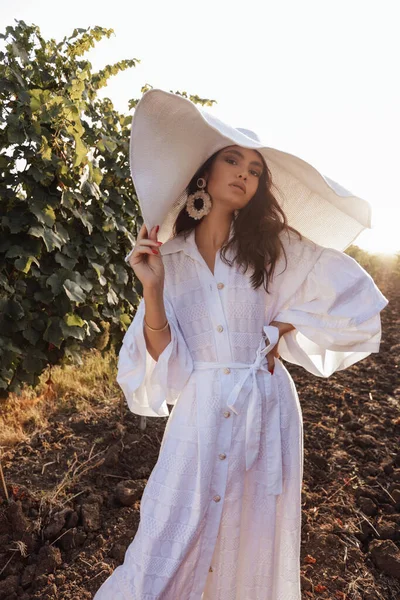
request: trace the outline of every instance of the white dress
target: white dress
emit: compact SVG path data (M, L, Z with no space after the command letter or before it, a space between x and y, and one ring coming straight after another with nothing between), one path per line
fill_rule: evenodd
M124 338L119 357L117 381L122 388L131 411L139 415L168 417L168 404L174 405L166 425L158 459L142 495L139 528L126 552L123 564L117 567L96 593L94 600L300 600L301 491L303 468L303 429L301 409L294 382L282 361L276 358L273 376L268 370L265 355L276 342L277 328L268 325L273 320L291 323L297 328L281 337L278 350L284 360L302 366L313 375L327 377L379 350L381 335L380 312L388 303L367 272L348 255L287 233L282 236L288 260L286 271L283 254L277 264L269 295L262 286L256 290L251 287L250 274L224 264L218 251L213 275L198 250L193 230L186 241L180 235L161 246L165 271L165 306L171 329L171 340L156 363L147 352L143 332L144 303L143 299Z

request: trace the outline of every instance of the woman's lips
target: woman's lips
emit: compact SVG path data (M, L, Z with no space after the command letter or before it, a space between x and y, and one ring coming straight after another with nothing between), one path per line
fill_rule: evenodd
M230 186L242 192L242 193L246 193L245 192L242 188L235 184L230 184Z

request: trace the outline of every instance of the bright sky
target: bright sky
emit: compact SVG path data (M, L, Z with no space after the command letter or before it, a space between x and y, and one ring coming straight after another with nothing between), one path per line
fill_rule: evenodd
M373 229L362 233L355 243L368 250L383 252L400 251L400 199L398 179L400 152L400 86L398 76L400 37L398 33L398 0L258 0L238 2L234 0L203 0L195 3L190 0L85 0L71 0L62 4L49 0L15 0L3 4L0 16L1 32L17 18L38 25L44 37L59 41L76 27L100 26L115 29L115 36L101 42L86 55L96 70L122 59L137 58L142 61L138 66L111 79L109 86L101 91L101 96L108 96L120 112L127 112L128 99L141 97L140 89L145 83L170 91L183 91L219 101L210 111L235 127L243 127L255 131L266 144L299 156L355 194L369 201L373 208Z

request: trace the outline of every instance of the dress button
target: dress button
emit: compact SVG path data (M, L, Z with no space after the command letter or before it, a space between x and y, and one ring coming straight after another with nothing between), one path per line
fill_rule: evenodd
M221 453L220 455L219 453L219 457L222 461L223 460L226 458L226 454L225 453Z
M213 572L213 568L211 565L209 568L209 572Z
M216 502L218 502L222 499L221 498L219 495L215 495L217 496L214 496L213 500Z
M231 372L230 368L224 368L224 372L225 374L229 374Z
M218 325L217 327L217 331L220 332L224 331L223 330L223 326L222 325Z
M224 417L226 418L230 417L230 413L231 415L230 411L225 411L223 414Z
M224 287L224 283L221 282L217 284L217 288L219 289L223 289Z

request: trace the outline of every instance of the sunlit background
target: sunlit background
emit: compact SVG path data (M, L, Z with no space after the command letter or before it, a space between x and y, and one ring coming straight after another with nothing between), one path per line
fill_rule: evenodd
M210 111L233 126L253 129L267 145L298 155L321 172L371 203L373 210L373 228L362 233L354 243L367 250L388 253L400 251L400 198L398 189L400 126L400 88L398 74L400 43L397 0L275 0L231 1L209 0L194 3L189 0L93 1L71 0L61 3L50 0L16 0L1 6L0 23L2 32L17 19L38 25L44 37L59 40L71 34L75 27L101 26L115 29L115 36L101 42L86 55L95 70L122 59L137 58L142 60L137 67L117 76L99 94L110 97L119 112L128 112L128 99L141 97L140 89L145 83L170 91L183 91L218 101Z

